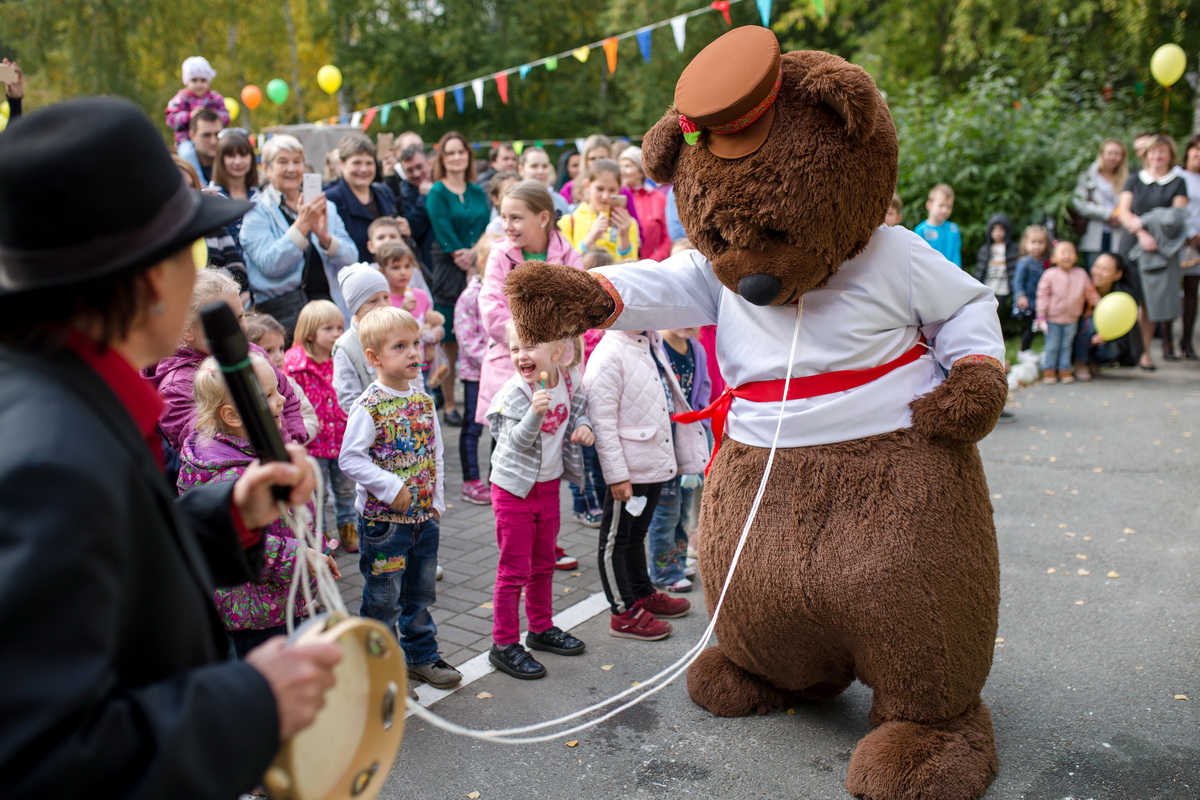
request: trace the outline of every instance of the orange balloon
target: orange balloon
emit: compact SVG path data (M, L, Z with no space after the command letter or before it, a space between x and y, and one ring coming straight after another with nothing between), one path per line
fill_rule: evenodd
M261 90L256 85L246 85L241 92L241 98L244 105L248 108L252 110L256 109L261 103L263 95Z

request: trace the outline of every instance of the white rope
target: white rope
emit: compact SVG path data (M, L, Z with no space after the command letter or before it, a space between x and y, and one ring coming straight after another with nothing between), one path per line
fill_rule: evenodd
M481 740L505 744L529 744L549 741L588 729L643 701L672 683L695 661L711 639L735 571L768 484L780 437L803 311L803 296L798 305L791 347L787 364L777 424L764 472L732 559L717 603L711 619L700 640L679 659L650 678L602 701L565 716L532 725L507 729L483 731L464 727L439 716L410 698L407 706L417 716L435 726L452 733ZM563 724L611 705L639 692L638 696L598 717L561 731L537 736L518 736L523 734Z
M305 504L290 509L283 501L278 502L281 517L285 518L299 544L291 583L288 594L286 612L288 636L294 632L296 594L298 589L302 592L305 603L305 615L310 618L316 616L319 610L313 600L310 584L310 572L316 583L317 597L322 610L344 615L348 614L335 579L324 557L326 542L323 530L324 520L325 489L322 472L316 459L310 456L308 460L316 478L315 501L315 520ZM309 548L322 555L310 563Z

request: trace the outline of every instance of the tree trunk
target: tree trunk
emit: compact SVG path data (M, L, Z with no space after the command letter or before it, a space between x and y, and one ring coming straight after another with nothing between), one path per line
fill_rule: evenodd
M282 0L282 6L288 37L289 48L293 71L293 87L298 114L298 120L301 124L306 122L300 77L300 69L296 43L295 28L291 12L289 0Z

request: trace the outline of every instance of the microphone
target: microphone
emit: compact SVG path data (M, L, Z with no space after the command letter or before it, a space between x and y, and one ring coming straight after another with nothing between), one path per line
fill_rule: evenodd
M220 368L254 451L261 462L290 462L291 458L284 445L282 437L266 404L261 387L251 365L247 340L230 307L223 301L213 301L201 310L200 317L211 353L219 363ZM272 494L277 499L288 503L291 489L285 486L272 486Z

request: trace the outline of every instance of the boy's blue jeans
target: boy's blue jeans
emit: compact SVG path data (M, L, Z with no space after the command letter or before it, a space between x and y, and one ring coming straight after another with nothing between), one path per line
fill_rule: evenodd
M668 586L684 578L688 545L688 536L684 525L687 509L690 505L692 490L680 488L680 479L677 477L663 483L658 505L655 509L647 536L651 556L649 570L652 583L659 586Z
M1077 323L1063 324L1048 322L1045 338L1043 357L1043 369L1052 369L1060 371L1070 370L1072 366L1072 354L1077 327Z
M604 503L604 496L607 486L604 480L595 446L582 446L584 469L584 478L585 484L581 487L574 484L569 484L573 500L573 512L577 514L589 513L598 516L602 514Z
M397 634L410 667L424 666L440 660L436 638L437 628L428 609L435 601L436 570L440 533L439 520L435 517L413 524L367 520L360 516L358 526L360 541L360 571L365 579L360 615L381 621Z
M352 524L356 521L355 498L356 484L341 471L336 458L316 458L322 472L324 484L327 488L327 496L332 493L335 512L336 525L340 528L347 524Z

